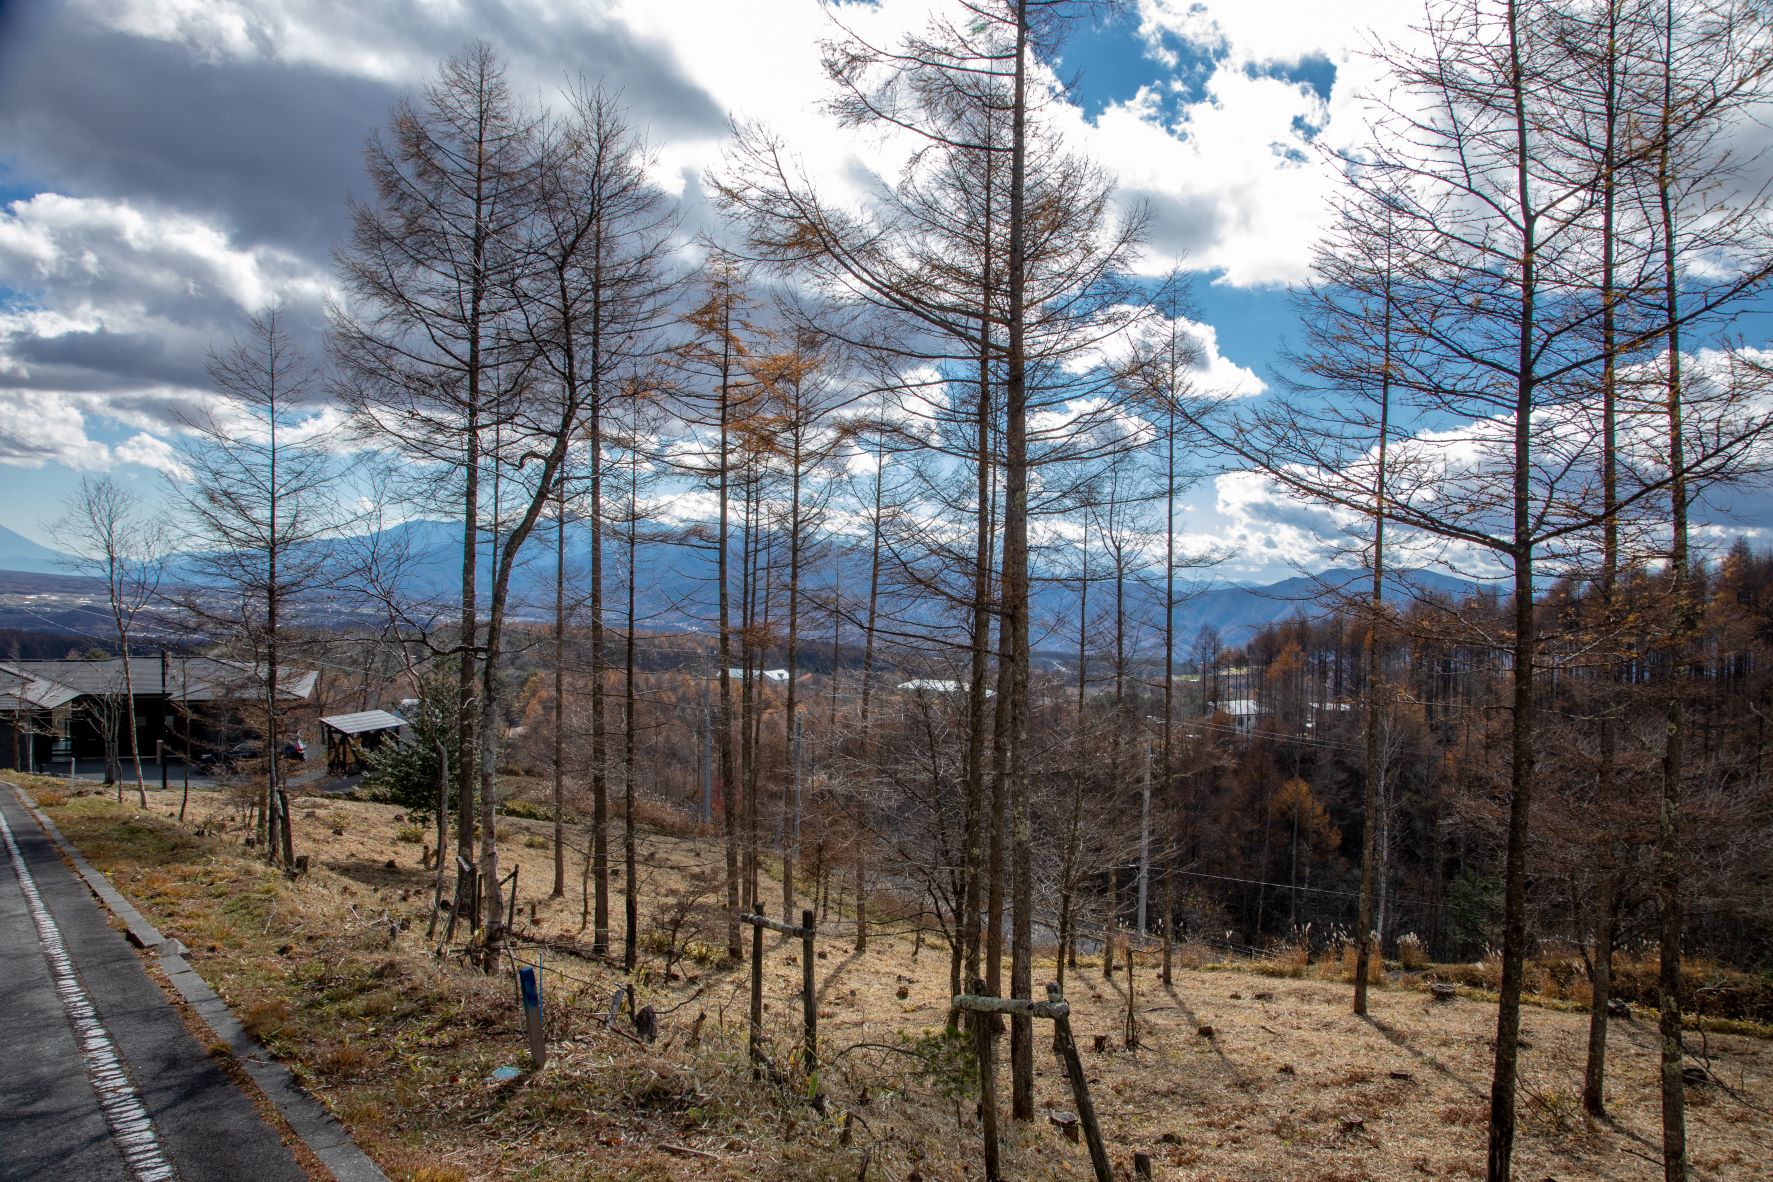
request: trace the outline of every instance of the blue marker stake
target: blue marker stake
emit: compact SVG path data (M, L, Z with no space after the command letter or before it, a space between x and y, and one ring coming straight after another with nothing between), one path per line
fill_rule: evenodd
M525 966L519 969L522 1002L533 1065L538 1070L544 1066L547 1053L542 1018L542 1008L540 982L537 972L533 967Z

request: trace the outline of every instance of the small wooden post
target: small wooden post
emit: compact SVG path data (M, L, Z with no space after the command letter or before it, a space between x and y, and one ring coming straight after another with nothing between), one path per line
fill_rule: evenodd
M458 854L456 888L451 920L445 938L446 944L466 901L470 933L478 931L480 919L480 902L478 886L478 869L464 857Z
M753 924L753 936L751 954L751 983L748 1048L751 1057L754 1062L761 1058L763 947L763 927L759 924Z
M987 1182L1001 1182L997 1124L994 1053L994 1014L975 1011L970 1015L974 1030L980 1089L980 1111ZM976 995L984 996L986 991L984 979L975 979L972 988Z
M1132 943L1129 939L1125 946L1126 978L1126 1007L1123 1040L1124 1046L1128 1049L1136 1049L1139 1045L1139 1040L1135 1007L1135 980Z
M801 937L802 941L804 1034L805 1040L805 1067L809 1074L816 1070L817 1056L817 1002L815 992L815 914L811 909L802 910Z
M1136 1151L1133 1158L1133 1164L1135 1179L1151 1179L1153 1175L1153 1160L1150 1152Z
M1047 985L1048 1000L1054 1007L1056 1036L1072 1087L1078 1116L1083 1129L1098 1182L1113 1182L1113 1175L1089 1091L1087 1079L1071 1030L1067 1007L1061 1008L1063 1000L1060 988L1055 982Z

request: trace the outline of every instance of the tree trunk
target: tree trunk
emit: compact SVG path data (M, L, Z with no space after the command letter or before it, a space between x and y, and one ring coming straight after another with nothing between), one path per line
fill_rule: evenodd
M635 780L637 761L637 732L635 719L636 693L636 611L639 443L631 441L630 462L629 516L627 535L627 575L625 625L623 750L624 787L623 812L624 898L624 970L632 973L637 965L638 939L637 841L635 823Z
M592 951L599 956L608 952L610 939L608 822L609 823L606 689L607 660L603 576L603 521L602 396L597 322L601 315L594 307L589 384L589 482L590 550L591 742L593 918Z
M553 687L554 693L554 721L552 751L553 799L553 878L551 898L564 898L565 888L564 782L566 711L564 671L565 659L565 637L566 481L564 471L558 483L556 502L556 560Z
M1513 431L1513 515L1514 633L1513 642L1510 798L1505 863L1502 968L1490 1105L1486 1170L1487 1182L1508 1182L1510 1176L1516 1127L1514 1101L1517 1082L1521 993L1527 949L1526 914L1526 872L1531 794L1534 772L1534 683L1535 631L1531 487L1533 454L1531 444L1535 357L1536 225L1528 167L1529 151L1519 14L1510 0L1508 14L1512 93L1519 160L1516 167L1523 239L1519 267L1519 333Z
M1009 791L1012 820L1012 950L1011 997L1032 998L1033 832L1028 780L1030 706L1027 395L1025 361L1026 261L1026 65L1029 29L1028 0L1016 0L1014 96L1012 122L1008 268L1008 353L1006 376L1005 622L1010 633ZM1034 1119L1032 1019L1026 1014L1016 1014L1011 1020L1012 1116L1020 1121Z
M1378 814L1383 798L1384 755L1381 746L1381 713L1385 706L1382 691L1384 676L1381 636L1384 590L1384 542L1386 474L1390 406L1392 305L1389 269L1385 278L1383 321L1383 360L1373 514L1374 534L1369 622L1365 640L1367 674L1366 695L1365 772L1363 790L1363 822L1357 950L1353 1010L1358 1017L1368 1015L1369 970L1374 951L1374 873Z
M1618 184L1615 167L1619 105L1618 0L1606 0L1606 27L1601 249L1602 361L1602 440L1603 550L1600 583L1600 628L1609 634L1618 624L1615 603L1619 553L1617 474L1617 366L1616 213ZM1615 712L1619 688L1618 663L1609 659L1601 673L1603 699L1598 728L1596 823L1599 827L1597 880L1595 891L1595 936L1591 977L1591 995L1582 1102L1584 1110L1596 1118L1605 1118L1605 1070L1613 957L1618 920L1616 850L1611 830L1616 784L1617 740ZM1603 640L1610 650L1618 648L1618 640L1609 635Z
M738 812L735 791L731 665L731 638L729 557L731 428L732 292L728 286L720 291L722 322L719 403L720 450L718 480L719 516L717 539L718 659L719 698L716 728L720 767L725 864L727 953L730 960L739 961L743 955L739 926Z
M1664 0L1662 117L1656 179L1661 230L1667 354L1666 418L1670 481L1669 591L1672 608L1669 678L1655 874L1659 911L1659 961L1658 990L1664 1182L1685 1182L1688 1172L1686 1140L1683 1026L1680 997L1682 950L1682 877L1680 863L1680 812L1684 772L1685 700L1691 637L1698 619L1689 588L1689 496L1684 444L1684 401L1671 139L1675 114L1673 90L1675 15L1672 0Z

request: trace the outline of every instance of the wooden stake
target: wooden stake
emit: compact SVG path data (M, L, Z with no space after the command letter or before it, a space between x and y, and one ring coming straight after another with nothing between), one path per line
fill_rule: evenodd
M986 996L984 980L975 979L972 994L956 996L952 1002L954 1010L970 1012L973 1025L981 1091L980 1112L985 1154L987 1182L1000 1180L995 1084L993 1015L1004 1014L1051 1018L1055 1023L1055 1046L1065 1064L1083 1129L1087 1139L1097 1182L1115 1182L1069 1022L1069 1008L1057 983L1047 985L1047 1002Z
M987 1182L1000 1182L1001 1176L1000 1169L995 1086L994 1043L994 1019L991 1013L975 1009L971 1019L974 1028L980 1087L980 1111ZM973 993L983 999L986 987L984 979L974 979Z
M1071 1084L1078 1115L1086 1138L1097 1182L1113 1182L1113 1175L1089 1091L1087 1079L1070 1027L1068 1007L1064 1007L1054 1019L1057 1039ZM1056 982L1047 985L1048 1001L1057 1009L1063 1006L1062 994Z
M1130 939L1125 946L1126 978L1126 1007L1123 1038L1124 1046L1128 1049L1137 1049L1139 1042L1135 1009L1135 975L1133 969L1133 948Z
M751 957L751 984L748 1047L750 1056L755 1063L761 1056L763 938L763 925L754 923Z
M815 915L811 909L802 910L803 1007L806 1069L810 1073L815 1072L817 1061L817 1003L815 993Z

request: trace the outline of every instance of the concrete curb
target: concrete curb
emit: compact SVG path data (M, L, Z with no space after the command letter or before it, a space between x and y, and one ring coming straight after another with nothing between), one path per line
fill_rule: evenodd
M185 949L177 940L168 940L62 835L54 822L14 785L9 784L21 805L31 814L105 906L125 924L128 939L138 947L158 951L161 966L171 983L218 1040L225 1044L290 1127L339 1182L387 1182L385 1175L355 1143L332 1114L300 1086L290 1071L248 1034L219 997L184 958Z

